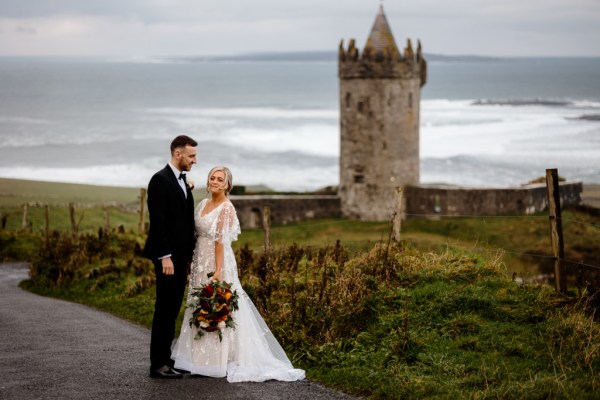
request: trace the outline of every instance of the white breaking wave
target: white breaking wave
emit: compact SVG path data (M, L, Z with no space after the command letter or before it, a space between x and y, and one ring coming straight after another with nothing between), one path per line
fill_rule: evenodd
M556 152L556 156L560 158L560 152L568 148L576 151L600 153L600 146L592 139L598 135L589 132L600 133L600 126L597 122L576 120L583 111L566 106L549 108L537 105L513 107L498 105L474 105L472 101L459 101L433 100L423 101L421 115L421 157L433 157L440 158L464 155L490 156L524 154Z
M226 130L218 137L213 137L212 139L231 146L235 146L241 149L243 153L254 152L269 153L292 152L324 156L339 156L339 132L336 130L337 126L321 125L303 125L291 128L278 130L274 129L268 129L237 128Z
M76 168L12 167L0 167L0 176L17 179L35 180L124 187L146 187L153 174L166 165L167 159L155 159L150 162L143 163L121 164ZM273 189L281 191L308 191L331 185L337 184L339 177L339 170L337 165L325 167L312 167L299 169L292 164L287 165L283 164L276 167L268 166L254 166L241 160L236 163L231 163L227 165L232 171L235 185L265 185ZM200 165L195 165L187 175L195 182L196 188L195 195L203 196L207 173L212 166L200 161Z
M110 63L133 64L187 64L191 62L181 58L163 58L157 57L135 56L127 57L107 59L106 62Z
M183 108L164 108L147 110L146 120L167 121L183 131L190 132L199 142L210 141L238 148L241 153L254 152L267 153L293 152L324 156L339 156L339 137L338 110L285 109L268 107L269 108L209 108L205 109Z
M12 152L27 147L64 146L79 152L118 151L129 152L135 160L123 163L123 156L115 158L115 165L70 165L71 159L66 155L63 167L57 159L51 165L0 165L0 176L16 178L123 186L145 186L153 173L167 162L167 146L175 131L188 133L200 142L199 155L211 155L211 162L221 163L226 162L234 171L237 184L264 184L278 190L310 190L338 183L338 167L335 158L339 156L339 127L337 110L288 109L271 107L250 108L157 108L132 111L137 118L126 127L106 127L102 124L92 124L85 136L60 131L64 129L59 120L28 124L24 132L5 133L0 147ZM422 161L421 182L441 182L476 185L518 185L543 174L545 168L559 166L570 179L584 178L591 182L599 180L600 122L577 119L590 104L550 107L539 105L509 106L494 104L473 105L473 100L423 100L421 112L420 155ZM202 182L210 165L195 166L189 177ZM152 147L165 142L164 159L156 159L157 150ZM310 167L311 162L302 160L311 157L325 157L318 166ZM21 120L7 120L7 124L19 125Z
M198 140L198 164L191 173L202 181L211 165L222 164L232 167L236 184L264 184L280 190L305 190L338 183L339 131L339 97L335 61L323 63L233 62L203 62L199 58L134 57L118 59L12 59L0 65L0 176L32 179L144 187L152 174L167 163L169 143L176 134L187 134ZM600 184L600 62L595 59L509 59L498 62L433 63L421 97L420 124L421 181L433 180L461 184L519 184L542 175L545 168L557 167L561 176Z

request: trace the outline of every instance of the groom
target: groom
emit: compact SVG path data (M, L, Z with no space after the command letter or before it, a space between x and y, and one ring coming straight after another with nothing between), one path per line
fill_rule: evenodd
M170 145L171 159L166 167L154 174L148 185L147 200L150 219L149 232L142 255L153 262L156 275L156 301L151 333L150 356L151 361L150 376L156 378L180 378L184 376L172 368L171 345L174 338L176 320L183 300L189 264L190 264L195 243L194 220L194 203L191 190L186 181L185 172L189 171L196 162L196 150L197 142L188 136L182 135L176 137Z

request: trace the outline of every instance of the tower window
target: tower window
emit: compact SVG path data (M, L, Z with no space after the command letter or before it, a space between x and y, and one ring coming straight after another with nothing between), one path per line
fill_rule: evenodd
M345 104L346 108L349 108L351 104L351 97L352 97L350 92L347 92L345 96Z
M354 182L357 183L364 183L364 175L354 175Z
M413 93L411 92L409 92L408 97L408 107L412 109L413 107Z

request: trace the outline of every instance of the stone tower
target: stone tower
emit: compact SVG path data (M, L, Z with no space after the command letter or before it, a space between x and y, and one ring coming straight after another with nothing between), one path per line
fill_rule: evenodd
M338 71L340 91L340 178L339 193L343 216L364 220L389 220L393 212L396 187L419 182L419 131L420 89L426 82L426 62L422 55L420 42L415 55L409 38L403 54L398 49L381 5L362 55L356 47L354 39L350 40L346 50L342 40L339 50Z

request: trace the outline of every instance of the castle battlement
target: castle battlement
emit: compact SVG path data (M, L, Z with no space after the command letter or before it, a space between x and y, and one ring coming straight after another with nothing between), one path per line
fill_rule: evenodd
M340 79L421 79L420 85L423 86L426 82L427 65L422 53L421 41L417 41L417 52L414 52L411 40L407 38L407 44L402 54L396 44L382 7L381 6L362 54L356 46L355 39L350 39L346 50L344 46L344 40L340 42L338 54L338 75Z

